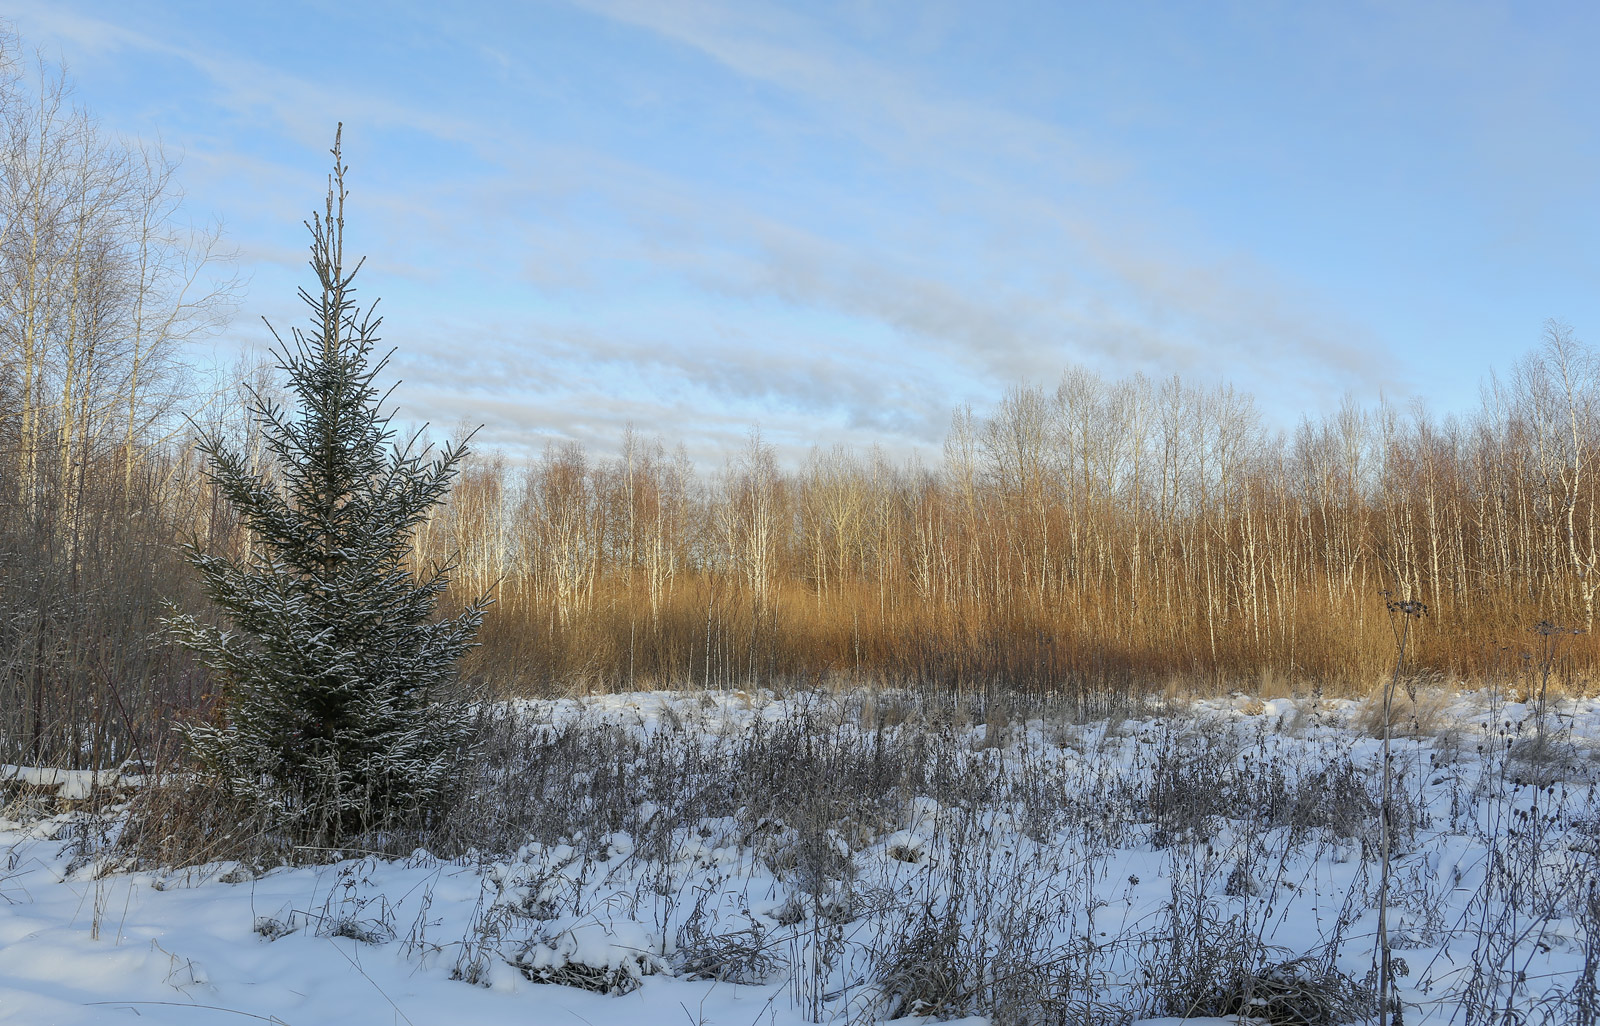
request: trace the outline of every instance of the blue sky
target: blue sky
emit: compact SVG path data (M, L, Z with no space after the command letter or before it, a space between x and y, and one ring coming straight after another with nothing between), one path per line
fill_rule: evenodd
M12 0L10 16L27 43L68 64L82 102L115 131L161 141L181 157L190 216L223 219L250 286L222 348L266 342L258 315L291 324L304 263L304 219L319 201L334 124L343 119L352 190L349 245L369 255L365 294L383 297L386 341L398 346L404 415L446 425L484 422L486 442L518 453L564 437L612 450L624 423L687 444L694 458L713 465L755 425L790 455L839 440L935 460L954 405L988 406L1016 381L1052 385L1071 362L1102 372L1234 381L1281 425L1358 398L1422 396L1434 412L1471 411L1485 373L1510 367L1553 316L1600 341L1600 63L1591 58L1600 7L1572 4L759 2L584 0L573 3L169 3Z

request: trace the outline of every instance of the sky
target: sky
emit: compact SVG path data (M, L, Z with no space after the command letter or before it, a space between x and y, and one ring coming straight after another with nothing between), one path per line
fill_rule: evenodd
M1434 413L1471 413L1485 375L1510 368L1553 317L1600 342L1600 63L1591 58L1600 9L1590 4L1047 2L648 0L229 4L10 0L5 13L26 44L67 65L80 102L113 131L160 144L181 159L188 217L223 222L248 287L215 352L266 347L266 326L296 323L295 288L307 281L304 219L321 204L335 125L342 120L351 194L346 245L369 258L358 284L383 310L403 416L446 426L483 424L479 442L520 457L567 438L613 452L627 424L715 466L756 428L786 456L841 442L935 464L955 406L986 410L1014 383L1053 387L1067 367L1237 386L1254 394L1266 421L1287 427L1355 400L1421 398Z

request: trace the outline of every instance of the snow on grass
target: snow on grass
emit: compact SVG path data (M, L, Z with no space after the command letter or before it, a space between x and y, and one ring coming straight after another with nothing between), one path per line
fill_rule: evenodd
M77 810L30 816L21 800L0 821L0 1021L23 1023L586 1023L590 1024L862 1022L921 1015L969 1021L1126 1023L1136 1016L1233 1013L1354 1020L1372 1009L1363 985L1374 965L1379 744L1357 702L1221 700L1079 724L1048 703L1018 705L1008 723L969 706L906 695L649 694L514 703L521 759L495 769L493 794L514 844L260 870L235 863L129 871L113 840L118 822ZM1508 1002L1525 1022L1569 1023L1596 1006L1583 982L1600 962L1600 828L1593 785L1600 702L1571 701L1539 709L1481 694L1450 697L1447 716L1395 744L1397 860L1389 916L1408 1023L1466 1022ZM73 783L38 771L5 767L14 788Z

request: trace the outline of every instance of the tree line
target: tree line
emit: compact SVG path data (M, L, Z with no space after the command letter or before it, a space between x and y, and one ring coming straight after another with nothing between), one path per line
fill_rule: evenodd
M1504 379L1490 379L1472 416L1435 419L1420 405L1353 403L1284 431L1263 420L1250 396L1234 388L1067 370L1057 387L1014 386L986 416L956 410L938 467L892 462L878 450L820 449L786 471L758 433L716 473L702 474L660 442L625 433L614 458L596 459L571 442L553 446L526 468L492 457L468 465L447 509L420 542L429 553L457 552L463 594L497 594L474 665L483 676L529 686L733 685L846 675L887 682L1091 688L1196 683L1245 689L1288 687L1365 691L1393 655L1389 600L1424 601L1431 611L1416 640L1418 665L1471 677L1516 674L1537 622L1592 628L1600 544L1595 525L1600 365L1568 326L1549 324L1541 344ZM1583 636L1566 647L1568 673L1587 673L1596 650Z
M215 226L194 225L184 217L175 161L157 146L113 137L76 103L64 72L41 57L28 55L14 33L0 32L0 368L0 762L14 756L102 763L130 755L129 741L202 698L205 685L188 659L153 640L165 599L181 599L196 589L177 545L194 524L222 526L210 493L195 488L195 467L184 414L215 416L221 408L198 389L185 344L215 329L229 314L237 284Z

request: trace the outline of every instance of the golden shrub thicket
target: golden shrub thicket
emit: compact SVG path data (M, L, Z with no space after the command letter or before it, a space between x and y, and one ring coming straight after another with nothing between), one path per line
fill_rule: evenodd
M787 472L758 435L711 475L628 433L616 458L596 460L571 443L553 447L525 469L491 457L471 465L421 544L431 557L458 551L460 593L497 595L474 666L482 677L521 688L723 685L847 677L872 681L1094 689L1185 684L1253 689L1322 687L1364 693L1394 652L1384 593L1418 598L1431 608L1414 647L1416 665L1471 677L1517 674L1535 621L1592 627L1600 541L1596 530L1597 374L1592 354L1564 326L1551 324L1539 350L1489 387L1474 416L1438 422L1421 409L1354 405L1286 432L1262 423L1249 396L1232 389L1067 372L1057 390L1015 387L984 417L957 411L938 468L895 465L876 452L818 451ZM1562 672L1578 687L1595 664L1596 646L1583 635L1564 648Z

